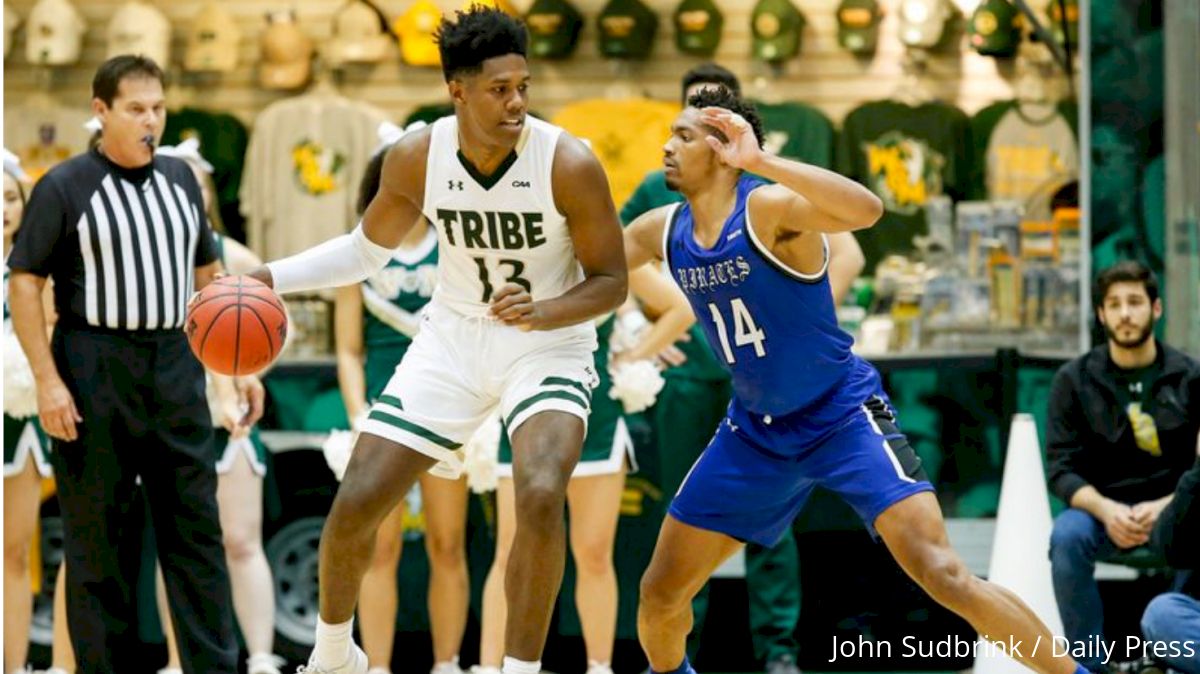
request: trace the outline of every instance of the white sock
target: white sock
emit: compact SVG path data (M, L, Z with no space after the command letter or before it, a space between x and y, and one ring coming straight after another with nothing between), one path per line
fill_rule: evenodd
M520 660L507 656L503 658L502 674L540 674L541 670L541 661L528 662Z
M326 669L333 669L341 666L348 661L351 651L353 618L343 623L337 624L327 624L319 616L316 631L316 641L313 655L317 666Z

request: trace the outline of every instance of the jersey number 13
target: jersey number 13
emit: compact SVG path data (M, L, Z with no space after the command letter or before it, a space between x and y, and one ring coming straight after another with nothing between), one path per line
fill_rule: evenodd
M503 274L506 283L514 283L523 287L527 292L532 293L532 289L530 281L522 276L525 268L524 262L518 260L502 259L497 261L497 265L508 267L508 273ZM472 258L476 264L479 274L479 278L483 286L481 302L486 303L490 301L494 290L490 279L491 275L486 260L480 257Z

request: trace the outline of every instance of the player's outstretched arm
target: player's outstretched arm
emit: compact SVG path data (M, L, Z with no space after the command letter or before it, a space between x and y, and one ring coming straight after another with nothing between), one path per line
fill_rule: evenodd
M369 205L357 227L349 233L332 239L300 253L259 267L248 274L274 288L279 293L300 292L359 283L382 269L411 228L420 221L424 192L424 178L430 135L427 127L402 137L389 151L384 163L379 191Z
M883 205L879 198L863 186L834 172L767 153L759 147L748 122L734 112L721 108L707 108L702 111L703 121L724 134L724 141L713 134L706 139L725 164L754 173L777 184L755 190L754 219L761 222L763 216L787 229L830 233L863 229L871 226L883 215Z
M642 213L627 226L624 232L624 243L627 267L631 272L649 263L661 260L663 252L663 238L667 213L673 208L669 205L658 207Z
M555 204L566 218L575 253L584 273L585 279L559 297L533 301L522 288L507 285L494 295L491 311L493 315L507 323L527 329L548 330L580 323L616 309L626 299L628 282L620 223L612 200L606 175L598 160L581 141L562 133L557 143L552 172L552 186Z

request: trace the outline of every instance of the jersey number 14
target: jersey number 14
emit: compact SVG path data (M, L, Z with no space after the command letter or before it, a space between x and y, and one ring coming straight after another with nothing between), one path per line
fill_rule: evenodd
M765 356L766 352L764 344L766 340L765 332L758 327L744 302L739 298L733 298L730 303L734 329L734 346L740 347L752 344L756 357L761 358ZM717 331L725 359L730 364L735 363L736 357L730 345L725 321L719 308L715 303L709 303L708 306Z

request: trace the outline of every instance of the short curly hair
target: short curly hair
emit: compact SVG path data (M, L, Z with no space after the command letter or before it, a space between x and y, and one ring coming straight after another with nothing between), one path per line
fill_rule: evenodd
M709 107L716 107L726 109L739 115L750 124L759 147L763 147L764 139L764 132L761 118L753 104L743 99L724 87L705 87L687 100L687 106L699 109Z
M528 33L521 22L498 9L482 4L475 4L465 11L456 11L454 20L444 17L435 35L439 49L444 77L447 82L462 74L476 74L481 71L483 62L492 58L513 54L525 57L527 53Z

